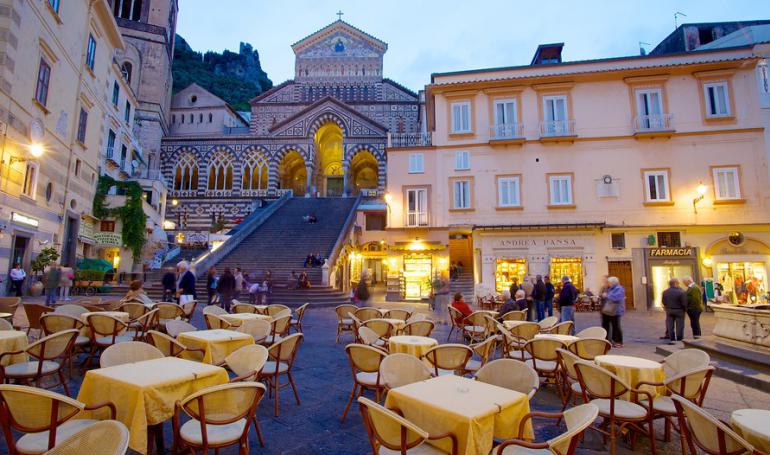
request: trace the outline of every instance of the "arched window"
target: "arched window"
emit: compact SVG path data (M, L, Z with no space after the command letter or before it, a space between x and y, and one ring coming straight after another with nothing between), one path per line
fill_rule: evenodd
M176 165L174 177L174 190L179 191L196 190L198 186L198 175L199 173L197 161L191 152L187 151L182 153L179 158Z
M214 114L210 113L208 115L208 122L211 123L212 123L213 119L213 115Z
M209 161L208 172L208 190L232 190L233 168L232 157L229 152L222 150L217 150L211 157Z
M203 115L201 112L199 115L199 123L203 123Z
M189 123L192 124L194 123L194 118L193 114L189 114Z
M268 183L268 164L263 154L257 151L251 151L244 160L242 179L242 186L243 190L256 190L267 189Z
M121 66L121 72L124 79L129 83L131 82L132 74L132 64L129 62L124 62Z

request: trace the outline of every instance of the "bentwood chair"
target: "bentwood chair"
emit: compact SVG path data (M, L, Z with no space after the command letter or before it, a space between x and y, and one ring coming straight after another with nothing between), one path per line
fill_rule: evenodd
M180 320L184 317L184 312L183 308L175 303L161 302L163 303L156 303L153 309L159 309L159 324L161 328L165 328L168 322L174 320Z
M150 330L148 333L148 341L156 348L162 352L165 357L178 357L196 361L202 362L205 354L205 350L198 348L190 348L169 335L155 330Z
M432 377L431 371L423 362L413 355L402 353L397 353L389 355L382 360L380 367L380 377L387 390L417 382L429 379Z
M337 318L337 324L336 343L339 343L340 336L345 332L351 332L355 336L355 330L353 326L353 322L349 315L355 312L358 308L357 306L350 304L344 304L336 307L335 310Z
M293 390L297 404L300 405L300 400L296 386L292 374L292 368L300 345L303 339L303 334L297 333L285 337L268 348L270 360L266 362L260 375L260 379L267 379L274 402L274 415L278 418L280 376L286 376Z
M100 357L100 366L103 368L142 361L163 358L165 354L152 345L147 343L136 341L129 341L110 346L103 351Z
M413 313L404 321L407 325L412 323L415 322L421 321L428 320L427 316L425 314L419 313Z
M35 330L42 331L40 324L40 320L41 316L49 312L53 312L52 308L45 305L34 303L23 303L23 307L27 317L28 321L28 326L26 330L27 334L29 334L31 330Z
M231 326L231 324L215 314L208 313L204 315L204 319L207 329L211 330L218 329L229 329Z
M693 348L676 351L665 358L661 362L668 377L676 375L690 370L706 368L710 365L710 357L708 353L699 349L694 349Z
M121 305L119 311L125 312L129 314L129 323L130 325L150 310L150 308L142 303L136 302L126 302Z
M574 325L573 321L564 321L566 322L559 323L547 328L542 329L540 333L553 334L566 335L570 335L573 329Z
M362 307L355 310L354 314L360 321L365 322L371 319L381 318L382 316L379 310L375 308L367 307Z
M606 339L607 335L607 331L601 327L595 326L593 327L589 327L578 332L575 336L582 339L587 339L591 338L596 339Z
M691 454L697 454L696 446L705 453L710 455L763 454L726 424L715 418L699 406L686 398L674 394L672 399L676 408L680 427Z
M546 331L550 329L554 326L559 323L559 318L555 316L550 316L543 319L537 323L540 327L541 332L542 331Z
M477 371L482 367L487 364L493 352L494 352L497 341L497 337L493 335L481 342L476 343L469 346L473 352L473 355L478 357L478 359L472 357L467 363L465 369L465 373L473 373Z
M382 317L390 319L397 319L405 321L410 317L411 313L409 310L401 309L391 309L387 311Z
M355 399L363 395L364 391L369 390L374 390L376 397L376 401L379 402L381 394L384 390L384 384L381 379L380 374L380 364L387 354L379 349L370 346L359 344L350 344L345 347L353 377L354 384L342 415L341 422L344 422L350 406Z
M469 339L471 343L480 341L486 339L490 332L491 331L489 318L489 313L485 311L477 311L464 318L462 325L462 331L463 337Z
M504 356L520 360L525 360L529 357L525 349L526 343L533 339L535 335L539 333L540 327L536 322L525 322L512 327L510 330L505 328L503 324L498 324L497 327L503 336L503 352Z
M531 363L533 368L544 381L543 385L550 384L554 384L559 391L560 383L558 357L556 350L565 346L561 341L549 339L536 338L527 342L524 348L530 354L531 358L526 361Z
M108 410L110 419L116 419L116 407L111 403L100 403L87 406L83 403L63 395L38 388L18 385L0 385L0 407L1 421L7 445L11 454L37 455L53 448L57 443L65 440L76 432L94 425L99 420L74 418L83 411L94 411L104 408ZM19 439L14 441L13 432L24 433ZM94 454L103 452L91 452Z
M176 338L179 334L187 332L193 332L199 329L188 322L180 320L168 320L165 325L166 332L172 337Z
M133 340L133 336L126 334L127 324L112 316L98 313L94 313L87 316L87 324L90 330L91 344L90 342L91 349L86 360L83 365L84 367L88 366L98 350L102 350L112 345Z
M584 433L596 419L599 413L599 408L592 404L583 404L563 412L555 413L532 412L526 415L520 423L519 438L505 441L494 449L493 453L497 455L533 454L540 453L562 455L574 455ZM567 431L543 443L538 443L524 440L523 430L526 424L533 417L538 417L558 419L565 419Z
M406 335L420 336L429 337L434 329L435 325L432 321L426 320L418 320L406 324L403 329L403 333Z
M606 354L610 351L612 346L610 342L605 339L591 338L582 338L574 342L573 342L568 345L568 350L584 360L593 361L597 356Z
M256 409L265 392L265 385L255 382L238 382L210 387L196 392L176 403L172 423L174 430L174 453L189 448L194 454L199 450L205 454L210 449L218 449L237 444L239 454L248 454L249 422L254 421ZM191 418L181 425L182 412Z
M228 312L223 308L217 305L208 305L203 308L202 312L204 315L209 314L219 315L228 314Z
M359 397L358 401L361 414L363 418L373 455L384 454L398 454L431 455L448 453L424 442L431 440L447 439L450 444L451 449L449 453L457 455L458 443L456 436L452 433L447 433L436 435L431 435L398 414L364 397Z
M12 324L5 319L0 318L0 331L10 331L15 330Z
M478 381L523 393L531 399L539 388L539 377L536 371L522 361L511 359L498 359L488 363L480 368L476 374L476 378Z
M236 377L230 379L230 383L242 382L246 381L253 382L257 382L260 374L269 356L268 350L264 346L258 345L249 345L240 348L229 355L225 359L225 363L228 368L235 373ZM258 419L255 413L253 417L254 426L261 446L264 447L264 441Z
M526 315L527 311L517 311L513 310L515 311L510 311L501 316L501 321L526 321Z
M283 315L277 314L271 323L271 330L269 334L262 343L269 346L281 341L283 339L288 335L290 326L291 316L290 311L289 314L284 313Z
M287 311L291 314L291 310L288 306L280 304L269 304L266 309L266 314L270 316L275 318L281 313Z
M562 412L571 404L575 405L577 397L583 399L583 387L579 380L575 366L576 363L582 360L579 356L568 350L563 348L556 349L558 360L560 373L562 376L561 384L562 388L561 397L563 405Z
M391 336L396 334L396 328L389 320L376 318L363 322L363 326L372 330L383 340L388 340Z
M129 433L128 429L122 422L115 420L107 420L94 423L78 431L58 444L43 455L77 455L90 454L111 455L123 455L128 451Z
M180 319L189 323L193 316L198 303L197 300L189 300L182 304L181 306L183 313Z
M307 309L310 305L309 302L302 305L295 310L295 316L291 319L290 324L290 329L293 328L296 333L303 333L302 326L302 322L304 318L304 315Z
M251 335L255 342L262 344L271 333L272 328L272 324L266 320L254 319L246 320L237 328L234 330Z
M73 349L74 342L79 333L79 330L65 330L42 338L31 344L24 351L3 352L0 356L0 380L5 381L27 382L34 381L36 387L40 387L42 378L48 376L57 375L66 395L69 395L68 387L61 369L61 365L68 361ZM34 360L2 366L5 358L25 353ZM61 364L56 361L61 360Z
M357 343L358 343L382 349L387 349L387 342L379 336L377 332L372 329L368 327L363 326L358 328L357 335Z
M55 308L54 313L57 314L64 314L80 319L81 315L89 311L88 309L81 305L71 304L66 304Z
M156 308L151 310L138 318L136 320L129 324L129 328L135 330L134 340L139 341L145 340L146 337L149 330L155 329L159 324L159 309Z
M69 357L70 367L70 376L72 368L72 358L78 352L84 352L90 342L90 337L81 334L81 329L85 326L79 317L74 317L64 314L54 312L45 314L40 318L40 324L44 335L50 335L68 330L76 330L79 332L73 344L72 356Z
M649 392L633 388L626 384L619 377L607 370L591 362L581 360L574 364L576 372L583 389L583 402L595 404L599 409L599 414L604 420L601 427L592 428L609 438L611 455L615 455L617 451L617 445L616 441L618 433L622 434L624 430L632 430L648 437L650 441L650 450L652 455L657 454L654 430L654 410L652 406L652 396ZM630 396L629 400L621 399L626 393ZM632 434L631 442L636 441ZM640 397L647 398L641 402Z
M247 303L233 303L231 310L233 314L244 313L256 313L257 311L255 306L251 304Z

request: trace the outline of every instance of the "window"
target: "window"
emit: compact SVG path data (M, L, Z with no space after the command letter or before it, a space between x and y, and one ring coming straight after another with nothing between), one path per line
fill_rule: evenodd
M741 199L741 194L739 180L739 169L736 165L732 167L718 167L712 168L712 174L714 183L715 199L719 201L730 200L737 200Z
M116 134L113 130L109 130L107 142L107 145L106 156L111 159L114 155L114 149L116 138Z
M424 153L413 153L409 155L409 168L408 173L424 173Z
M128 151L126 145L121 145L120 164L120 168L124 170L126 166L126 162L128 154Z
M101 221L100 224L100 231L103 232L114 232L115 230L115 221Z
M681 247L681 239L680 232L658 232L657 235L658 247L662 247L677 248Z
M496 126L501 125L508 125L517 123L517 117L516 100L499 100L494 102L494 121Z
M555 206L570 206L574 204L573 200L572 181L572 175L568 174L561 174L557 175L548 175L550 198L550 205Z
M74 171L75 176L79 176L80 175L81 165L81 161L80 159L76 159Z
M192 124L194 123L194 118L193 114L189 114L189 123Z
M174 184L174 190L178 191L197 190L198 186L198 177L199 171L197 161L194 155L189 152L184 152L178 160L175 171Z
M497 178L498 192L498 207L518 207L521 205L520 194L520 176L505 176Z
M40 59L35 95L35 99L41 106L46 106L49 87L51 69L48 63L44 59Z
M213 115L214 114L210 113L208 115L208 123L212 123L213 119Z
M29 161L26 164L25 173L23 182L22 193L26 196L35 199L36 195L36 189L38 176L38 172L39 166L37 162Z
M726 82L704 83L704 93L706 105L706 117L724 117L731 116L728 93L728 87Z
M642 89L636 91L637 103L638 128L643 129L659 129L664 126L662 116L663 111L662 104L662 95L660 89Z
M219 150L211 157L208 169L208 190L232 190L233 168L232 158L229 152L223 150Z
M452 185L453 191L453 209L471 209L471 184L470 180L462 179L464 180L454 180Z
M130 124L131 122L131 105L129 101L127 100L125 105L124 118L125 122Z
M174 114L172 114L172 124L175 124L176 122L176 115Z
M87 123L88 113L85 109L81 108L78 120L77 139L81 144L85 144L87 128Z
M427 188L418 188L416 189L407 189L406 193L407 199L407 218L406 223L407 227L428 226L428 192Z
M543 96L543 132L547 135L552 135L565 132L567 124L567 100L566 96L561 95L557 96Z
M669 172L666 170L650 170L643 173L645 182L645 194L647 202L666 202L670 201L669 180Z
M113 7L113 12L114 16L124 19L136 21L141 20L142 6L142 0L114 0Z
M114 81L113 87L112 98L112 103L116 108L118 107L120 92L120 88L117 81Z
M455 102L451 104L452 129L451 133L471 133L470 102Z
M365 217L365 225L367 231L384 231L386 227L386 218L385 214L377 213L367 213Z
M58 14L59 10L60 0L48 0L48 3L52 10Z
M455 170L470 170L470 159L468 151L455 151Z
M184 124L185 122L185 115L183 114L180 115L181 120L181 124Z
M203 123L203 115L201 112L199 115L199 123Z
M242 177L242 190L254 190L267 189L268 183L268 162L264 155L260 152L256 151L252 151L244 161Z
M625 233L612 233L611 236L611 247L614 249L625 249Z
M92 34L89 34L88 41L86 59L86 63L89 68L93 71L95 67L96 47L96 42Z
M121 66L121 73L124 79L125 80L129 83L131 82L132 74L132 64L129 62L124 62Z

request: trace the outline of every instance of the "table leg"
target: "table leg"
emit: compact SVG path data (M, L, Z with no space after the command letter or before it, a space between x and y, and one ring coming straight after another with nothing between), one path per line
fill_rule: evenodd
M163 437L163 423L152 425L148 425L147 450L147 454L150 455L156 454L160 455L164 454L165 450L164 442Z

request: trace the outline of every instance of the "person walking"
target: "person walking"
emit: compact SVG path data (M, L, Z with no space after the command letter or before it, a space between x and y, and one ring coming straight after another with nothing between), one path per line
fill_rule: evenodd
M56 305L56 294L61 278L61 273L59 265L53 262L49 267L44 276L44 286L46 297L46 305L51 306Z
M207 300L207 304L211 305L214 300L216 294L217 284L216 268L213 266L207 270L206 279Z
M233 296L234 299L239 299L243 288L244 279L241 267L236 267L234 272L235 284L235 288Z
M10 293L18 297L22 297L22 289L23 283L26 277L26 273L22 267L20 263L16 263L13 269L10 271L9 275L11 283Z
M669 288L662 293L662 302L666 315L666 327L669 338L669 344L673 345L677 341L681 341L683 337L684 327L684 315L687 308L687 298L686 294L679 285L679 280L675 278L669 279Z
M578 291L568 276L562 276L562 287L559 293L558 302L560 314L560 322L573 321L573 327L571 331L574 333L574 324L575 320L574 311L574 306L578 296Z
M548 317L553 316L553 302L555 295L555 288L553 284L552 284L548 275L547 274L544 278L546 292L545 290L545 300L544 304L547 311Z
M620 320L625 313L625 289L620 283L617 277L611 276L606 279L607 283L605 292L602 293L604 300L601 311L602 313L602 325L607 331L607 340L611 342L615 348L623 348L623 338Z
M692 277L688 276L683 278L683 283L687 288L686 292L687 304L686 312L689 319L694 339L701 338L700 316L704 309L703 296L701 288L693 281Z
M72 268L68 267L60 267L59 299L61 301L70 301L69 295L70 289L73 283L74 276L74 272Z
M218 279L217 290L219 294L222 307L229 313L232 301L236 288L236 281L234 275L229 267L225 267L222 276Z
M535 320L535 307L533 302L532 295L534 288L534 284L530 275L525 275L520 287L525 293L525 297L527 302L527 320L531 321Z
M163 289L163 296L162 298L163 302L172 302L174 296L176 292L176 276L172 267L168 267L166 271L162 277L161 282Z
M538 322L545 318L545 302L546 288L545 284L541 275L536 275L536 281L533 288L532 295L534 301L536 313L536 319Z
M180 304L186 303L188 301L197 299L196 284L196 278L194 273L190 269L189 263L186 261L180 261L177 265L179 278L176 287L176 295Z

